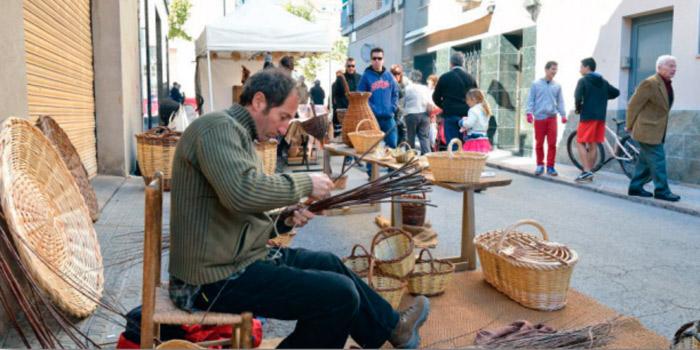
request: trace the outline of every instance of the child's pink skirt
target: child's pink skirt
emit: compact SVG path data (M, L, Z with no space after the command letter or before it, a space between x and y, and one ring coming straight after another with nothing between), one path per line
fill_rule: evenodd
M475 139L469 139L464 142L463 146L463 150L466 151L482 153L488 153L492 150L492 146L487 138L477 138Z

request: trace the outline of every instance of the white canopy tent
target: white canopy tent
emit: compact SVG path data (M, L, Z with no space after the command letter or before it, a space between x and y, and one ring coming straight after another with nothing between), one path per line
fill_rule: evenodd
M228 107L231 100L223 97L231 93L233 85L240 84L241 68L243 64L253 73L262 68L262 57L265 52L290 54L298 57L306 53L329 52L333 44L325 26L312 23L290 13L280 6L268 1L249 1L232 13L206 26L195 43L197 60L206 58L207 67L206 76L201 71L196 78L201 83L206 79L206 84L201 84L201 94L212 110ZM220 102L215 104L215 94Z

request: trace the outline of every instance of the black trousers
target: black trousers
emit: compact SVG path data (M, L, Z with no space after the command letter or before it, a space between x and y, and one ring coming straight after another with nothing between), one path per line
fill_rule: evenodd
M409 114L405 116L405 120L407 128L407 141L412 148L415 147L415 139L418 135L421 156L430 152L430 142L429 138L430 124L428 113L424 112L423 113Z
M196 308L206 310L212 302L211 311L238 313L248 311L260 316L283 320L297 320L296 329L280 344L279 348L343 348L349 334L362 348L379 348L389 337L399 320L399 316L386 301L344 265L338 257L330 253L288 248L282 248L280 257L272 260L259 261L247 267L241 276L232 280L225 280L202 286L202 290L195 303Z

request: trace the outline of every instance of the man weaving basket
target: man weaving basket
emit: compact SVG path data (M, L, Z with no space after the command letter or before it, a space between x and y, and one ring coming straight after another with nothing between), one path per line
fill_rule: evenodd
M343 348L349 334L362 347L379 348L387 339L394 347L415 348L420 345L419 329L427 317L429 308L427 298L420 297L407 309L399 313L332 254L292 248L270 249L265 245L274 231L286 232L292 229L287 225L304 226L314 215L306 210L296 210L288 220L274 221L267 212L276 208L297 204L304 196L315 200L329 197L333 182L324 174L264 174L252 141L265 141L284 133L299 104L294 80L278 69L267 69L254 74L245 82L239 104L235 104L227 110L210 113L199 118L188 127L179 141L173 163L170 232L170 297L181 309L231 313L250 311L260 316L284 320L297 320L295 329L279 346L283 348Z

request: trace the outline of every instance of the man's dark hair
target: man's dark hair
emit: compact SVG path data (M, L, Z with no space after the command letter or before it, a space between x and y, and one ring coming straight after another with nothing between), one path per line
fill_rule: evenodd
M266 112L275 107L281 106L292 91L296 91L296 86L295 81L291 78L287 72L279 68L269 68L271 69L261 70L254 74L245 82L239 101L242 106L247 106L251 104L254 96L257 92L262 92L266 98L267 104Z
M549 69L553 66L558 66L558 63L555 61L548 61L545 65L545 69Z
M294 70L294 58L291 56L285 56L281 58L280 63L279 63L281 67L287 68L289 70Z
M370 53L370 57L375 53L382 53L382 57L384 56L384 52L382 48L378 47L374 47L371 51Z
M596 62L593 57L589 57L584 59L581 61L582 66L587 67L592 71L596 71Z
M347 57L346 62L350 61L354 61L356 60L352 57Z

